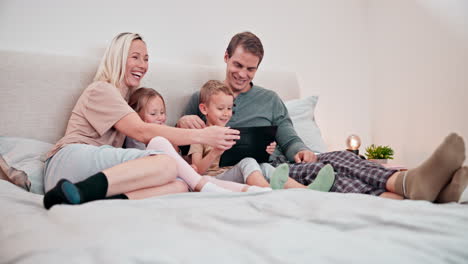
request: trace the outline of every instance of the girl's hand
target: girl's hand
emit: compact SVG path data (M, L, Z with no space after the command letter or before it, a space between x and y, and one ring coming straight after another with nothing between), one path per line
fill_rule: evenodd
M231 148L236 142L240 137L239 134L240 132L237 130L231 129L228 127L213 126L209 126L200 130L201 132L199 143L206 144L211 146L215 149L218 149L224 151Z
M271 155L275 150L277 145L276 142L272 142L271 144L266 147L266 152Z

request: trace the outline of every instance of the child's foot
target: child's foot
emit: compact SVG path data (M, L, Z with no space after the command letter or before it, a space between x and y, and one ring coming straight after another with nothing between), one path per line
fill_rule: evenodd
M246 191L247 192L268 192L272 191L272 189L268 187L251 186L249 186Z
M468 184L468 167L464 166L456 171L451 180L449 184L442 189L438 196L436 201L440 203L456 202L460 202L460 199Z
M282 189L284 188L284 186L289 178L289 168L288 164L284 163L276 167L272 174L270 178L270 186L273 190Z
M318 173L315 179L307 188L313 190L327 192L332 188L335 178L335 173L332 166L330 164L326 164Z
M81 194L78 188L74 184L69 181L65 179L61 179L54 188L50 190L44 195L43 202L45 208L48 209L57 204L81 204Z
M446 137L439 147L435 150L431 156L418 167L410 170L404 173L399 174L395 184L395 190L398 194L403 195L407 198L415 200L421 200L434 201L439 193L445 185L447 185L454 174L463 164L465 157L465 147L463 139L454 132Z

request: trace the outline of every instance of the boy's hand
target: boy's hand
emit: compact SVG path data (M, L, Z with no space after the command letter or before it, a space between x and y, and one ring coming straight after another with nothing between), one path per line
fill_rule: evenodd
M272 142L271 144L266 147L266 152L271 155L275 150L277 145L276 142Z
M205 128L206 126L205 122L199 117L196 115L186 115L182 117L181 117L178 122L177 121L176 127L180 128L193 129L198 129Z
M301 150L303 151L299 151L294 157L295 162L298 163L303 163L316 162L317 160L317 156L312 152L308 150Z

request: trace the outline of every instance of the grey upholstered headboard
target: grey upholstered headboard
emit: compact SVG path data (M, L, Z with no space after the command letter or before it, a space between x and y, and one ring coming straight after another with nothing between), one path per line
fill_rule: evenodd
M38 54L9 51L0 51L0 106L0 136L6 136L29 137L53 143L63 136L72 109L76 101L85 87L90 84L97 68L99 60L82 57L75 57L45 54ZM155 61L150 63L150 68L143 82L144 86L154 88L161 92L166 100L168 116L168 124L174 124L183 111L188 99L193 92L199 89L204 82L210 79L224 79L224 68L211 66L191 65L160 64ZM268 72L259 70L255 79L255 83L266 88L274 90L285 100L299 98L299 89L296 74L289 72Z

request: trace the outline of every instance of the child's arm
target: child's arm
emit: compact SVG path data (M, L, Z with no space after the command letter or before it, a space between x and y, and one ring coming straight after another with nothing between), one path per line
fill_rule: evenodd
M203 174L207 171L210 166L217 158L221 156L224 151L222 150L217 149L213 149L204 157L202 157L203 153L201 152L196 152L192 154L191 153L192 160L192 164L193 164L197 167L198 171L199 174Z
M266 152L271 155L275 150L277 145L276 142L272 142L271 144L266 147Z

